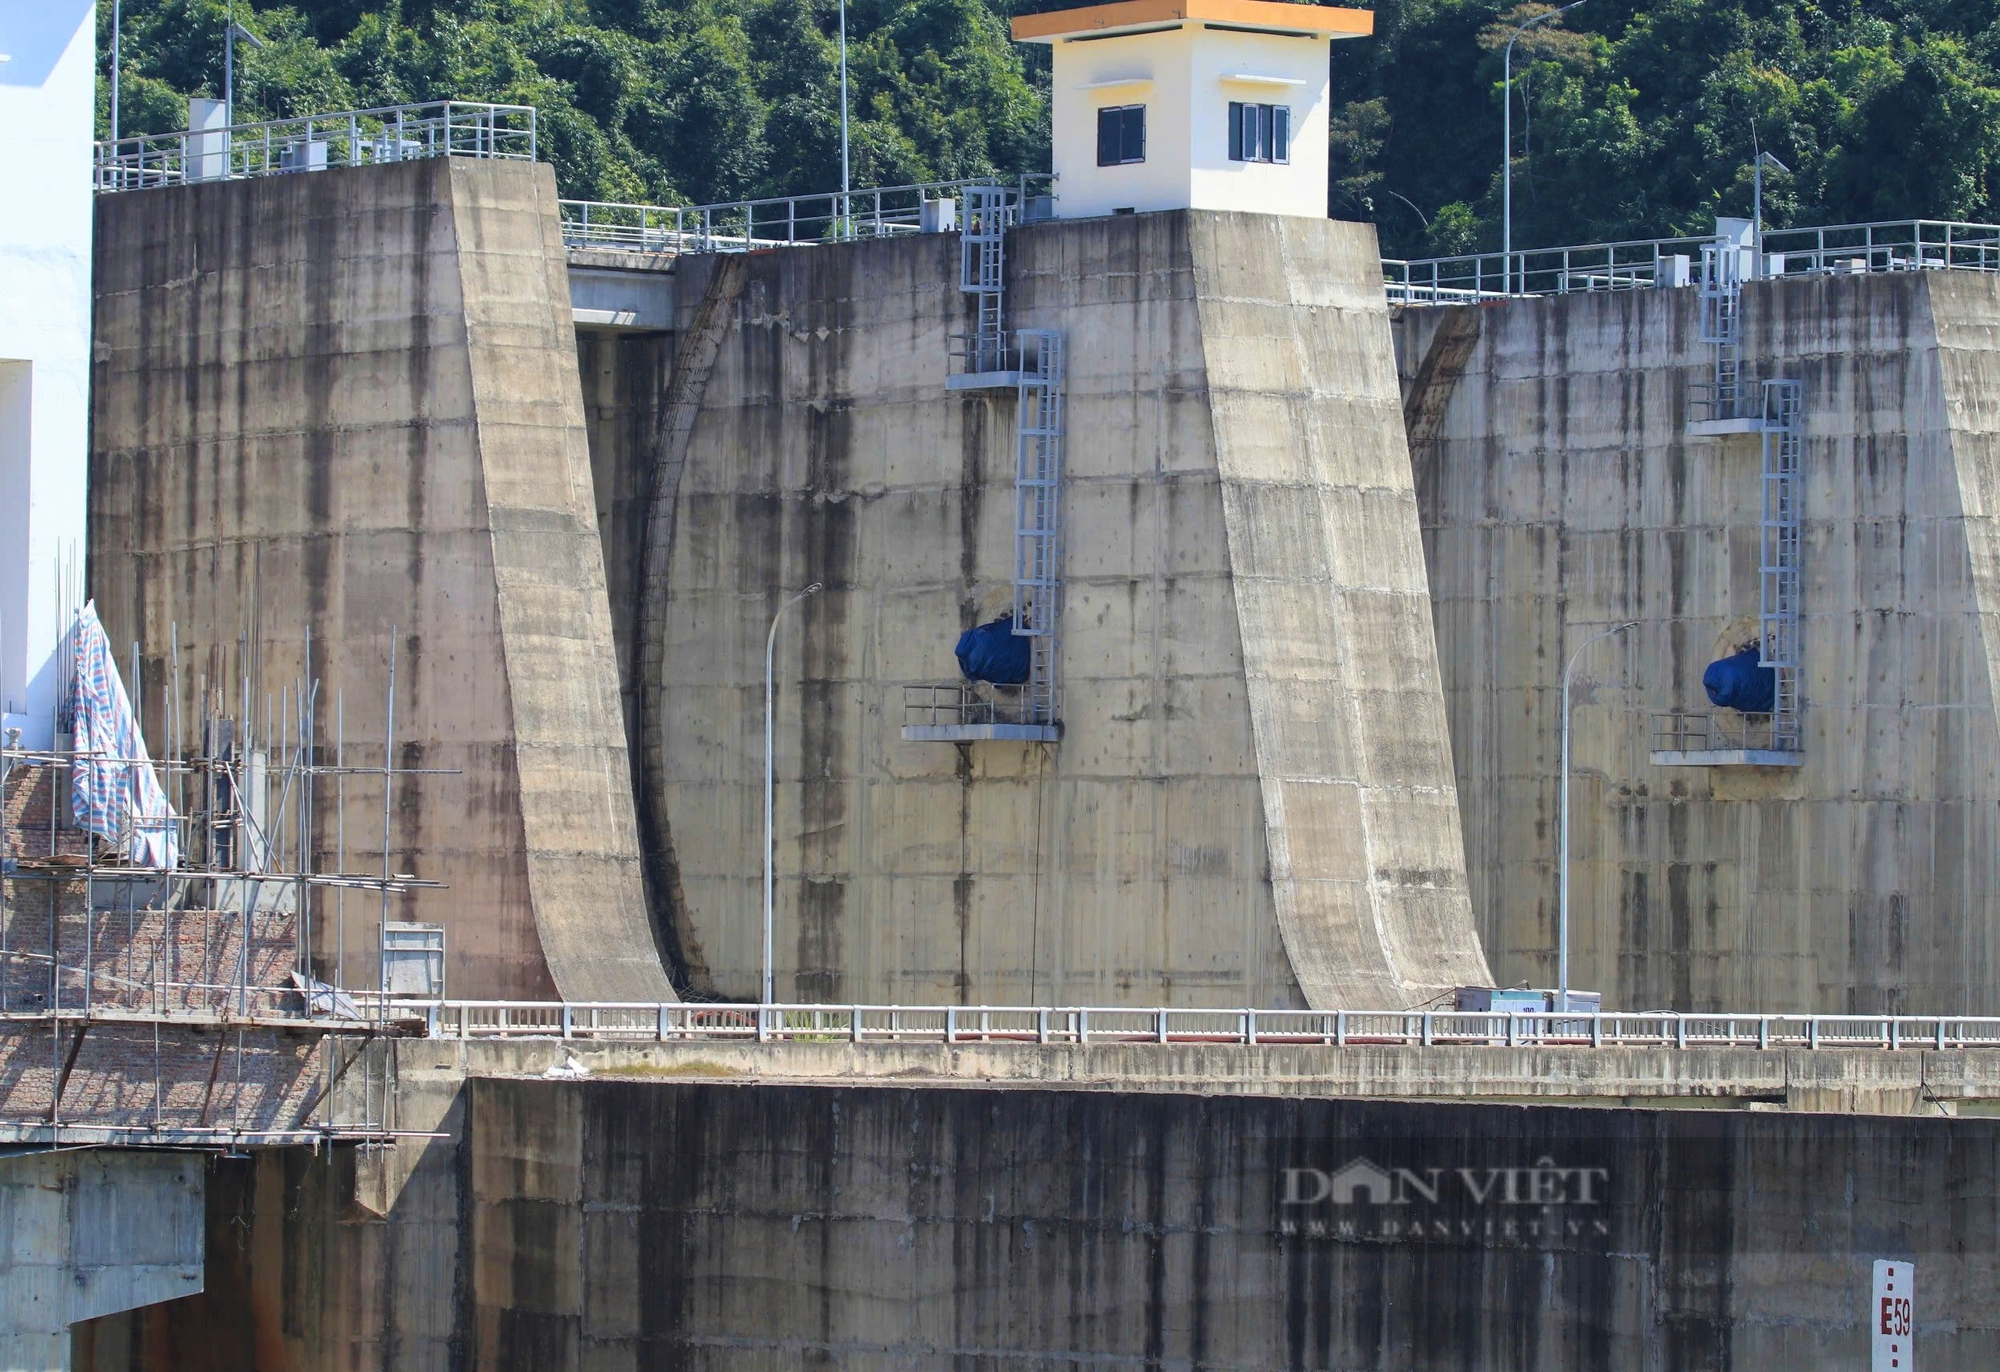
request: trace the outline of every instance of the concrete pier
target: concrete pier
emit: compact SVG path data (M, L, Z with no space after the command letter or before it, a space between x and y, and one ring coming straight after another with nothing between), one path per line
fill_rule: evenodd
M1643 290L1403 312L1398 341L1475 911L1499 984L1553 984L1561 670L1584 637L1629 618L1641 627L1596 647L1578 669L1574 711L1573 984L1603 990L1605 1008L1989 1014L2000 1008L2000 885L1994 809L2000 795L2000 702L1995 695L1995 350L2000 282L1985 272L1925 272L1752 283L1743 291L1745 373L1804 382L1803 760L1789 768L1660 767L1650 762L1652 712L1705 708L1703 667L1756 635L1759 588L1759 437L1690 438L1690 384L1710 375L1695 290Z
M101 1149L0 1153L0 1366L12 1372L66 1372L71 1367L72 1325L200 1293L204 1280L204 1185L209 1164L205 1155Z
M454 158L108 195L98 198L91 581L113 644L143 644L148 724L157 737L172 699L191 739L205 687L226 719L248 698L259 725L308 673L318 685L319 746L330 761L336 700L342 702L348 765L382 765L390 655L394 648L396 765L430 772L398 779L395 851L379 852L385 813L379 781L347 783L346 858L446 882L450 895L417 908L405 897L392 918L433 918L447 927L453 993L483 996L671 997L645 908L566 272L547 165ZM374 915L348 921L350 947L331 948L332 920L318 926L324 965L373 966ZM326 806L312 839L333 865L337 817ZM177 640L185 681L169 693L167 650Z
M720 996L754 996L760 958L763 640L781 597L815 580L827 588L796 611L777 641L777 993L782 1000L1405 1007L1487 978L1468 900L1421 553L1373 235L1357 226L1250 215L1178 213L1035 225L1009 234L1009 326L1064 330L1069 356L1061 744L909 742L902 737L904 687L958 681L957 635L1009 606L1014 552L1014 393L948 392L952 336L968 327L954 236L933 235L680 261L673 392L644 457L595 451L596 470L650 479L653 504L637 627L639 750L676 939L693 985ZM611 544L628 541L620 496L598 498ZM599 449L647 430L599 423ZM591 345L592 376L606 376L603 345Z

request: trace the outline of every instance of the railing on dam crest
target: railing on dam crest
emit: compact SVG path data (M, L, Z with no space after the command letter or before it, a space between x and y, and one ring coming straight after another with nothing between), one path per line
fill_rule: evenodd
M431 1037L449 1039L546 1039L661 1042L1032 1044L1230 1044L1247 1045L1693 1048L1908 1049L2000 1048L2000 1018L1899 1016L1640 1013L1620 1014L1047 1007L696 1004L446 1001L423 1006Z
M1539 295L1690 286L1696 281L1703 247L1716 241L1713 234L1615 242L1412 260L1383 259L1385 289L1392 304L1454 304ZM1764 260L1752 279L1928 270L2000 270L2000 226L1949 221L1902 220L1833 226L1763 230L1760 247Z
M449 156L532 161L538 156L536 109L488 102L445 101L350 111L107 140L95 144L94 187L101 193L195 182L229 180Z
M1003 185L998 177L979 178L684 206L566 200L559 201L565 244L574 249L668 253L731 252L948 231L965 226L969 217L962 205L970 188ZM1022 176L1007 184L1026 219L1047 218L1053 213L1052 176Z

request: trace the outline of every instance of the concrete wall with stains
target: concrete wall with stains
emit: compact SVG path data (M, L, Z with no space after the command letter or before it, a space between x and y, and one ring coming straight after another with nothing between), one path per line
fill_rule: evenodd
M1229 1367L1532 1372L1562 1366L1631 1372L1865 1366L1873 1259L1912 1259L1919 1270L1917 1353L1932 1372L1972 1372L2000 1359L1993 1234L2000 1221L2000 1121L1963 1119L1227 1097L1132 1091L510 1079L472 1080L436 1126L448 1139L398 1141L421 1156L393 1197L370 1192L347 1148L210 1162L206 1294L78 1327L76 1367L141 1372L195 1365L218 1372L459 1367L567 1372L601 1368ZM1391 1188L1336 1201L1324 1193L1350 1163L1349 1180Z
M684 972L701 993L754 998L761 954L763 649L779 598L817 579L827 590L793 610L777 636L777 974L780 999L892 1002L1408 1006L1487 975L1470 916L1418 533L1373 237L1357 225L1183 212L1033 226L1009 235L1009 325L1064 330L1069 357L1062 744L936 744L901 739L903 687L957 679L956 636L1008 608L1013 562L1014 394L946 392L950 338L970 327L952 235L680 261L677 357L701 355L702 384L683 387L685 446L642 461L600 453L599 472L654 472L653 577L639 601L641 755L657 786L643 799L666 850L656 871ZM614 498L599 496L609 539L627 538ZM640 442L644 431L598 426L598 443ZM613 376L602 343L588 344L592 376Z
M1561 669L1585 636L1631 618L1641 627L1594 648L1578 668L1574 715L1573 985L1603 989L1606 1008L2000 1012L2000 750L1994 698L2000 450L1996 448L2000 282L1956 271L1753 284L1744 293L1746 372L1805 382L1803 767L1671 769L1649 763L1649 711L1705 708L1703 667L1755 631L1759 577L1759 438L1686 439L1690 383L1709 376L1694 290L1564 296L1480 309L1410 309L1397 326L1412 427L1412 442L1475 909L1500 984L1552 984L1555 923Z
M667 381L672 371L673 332L578 327L577 339L594 493L628 740L637 739L632 665L636 648L633 631L641 585L637 572L643 552L649 481L644 466L651 452Z
M398 766L450 773L404 777L395 788L391 867L448 883L447 893L403 898L394 915L446 924L452 993L466 997L670 998L646 915L560 233L547 166L452 159L103 196L98 199L91 582L114 645L143 644L147 723L157 740L171 699L191 742L205 683L224 716L238 715L245 677L257 720L303 676L309 631L322 760L331 760L339 700L349 764L382 765L391 632L396 652L395 745ZM346 868L372 871L382 858L380 785L359 776L347 782ZM376 911L351 898L345 921L351 982L370 976ZM312 839L327 870L341 864L333 788L322 786ZM323 969L335 967L331 903L316 914ZM169 648L178 637L180 690L169 692Z

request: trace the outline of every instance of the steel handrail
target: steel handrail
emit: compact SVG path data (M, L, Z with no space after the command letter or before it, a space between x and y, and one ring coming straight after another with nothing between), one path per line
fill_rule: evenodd
M775 197L749 198L695 205L663 205L566 199L557 201L566 244L572 248L620 251L681 252L736 251L901 235L918 231L923 202L959 198L969 187L1007 185L1019 202L1050 194L1051 174L1025 174L1008 182L993 176Z
M94 144L94 185L100 194L206 180L232 180L320 169L449 156L534 161L538 154L536 108L476 101L438 101L309 115L208 129L133 135Z
M944 1006L487 1001L407 1002L404 1013L425 1017L432 1037L467 1039L541 1038L670 1041L1158 1044L1465 1046L1585 1046L1589 1047L1871 1049L2000 1047L2000 1017L1948 1016L1570 1012L1342 1011L1104 1007Z
M1661 265L1676 257L1697 265L1702 247L1714 241L1713 235L1668 237L1514 250L1511 254L1475 253L1425 259L1383 259L1384 281L1390 300L1400 303L1466 303L1523 296L1648 288L1682 281L1661 279ZM1756 275L1765 278L1932 269L2000 271L2000 226L1970 222L1915 219L1782 229L1764 228L1761 249L1772 262Z

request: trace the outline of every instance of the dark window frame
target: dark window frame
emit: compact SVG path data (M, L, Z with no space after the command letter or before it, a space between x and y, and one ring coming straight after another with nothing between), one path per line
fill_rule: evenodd
M1290 107L1286 105L1231 101L1228 105L1228 158L1234 162L1288 165L1291 130Z
M1098 122L1097 139L1098 167L1141 164L1146 161L1146 106L1141 104L1100 107L1097 112Z

